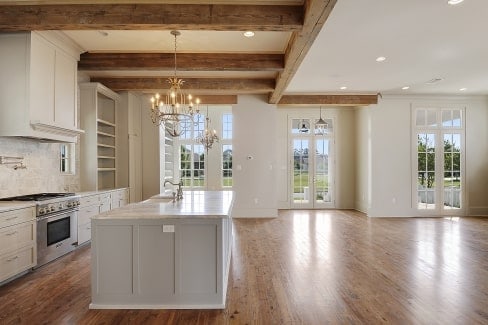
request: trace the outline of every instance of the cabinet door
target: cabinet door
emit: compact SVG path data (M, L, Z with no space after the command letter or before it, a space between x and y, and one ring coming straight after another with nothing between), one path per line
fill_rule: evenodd
M0 254L3 254L7 252L21 247L30 245L34 245L36 240L35 235L35 221L32 221L13 226L2 228L0 230Z
M30 74L30 120L44 123L52 125L54 122L54 100L55 78L54 74L55 60L55 48L45 40L33 32L31 41Z
M162 224L160 225L141 225L139 228L139 276L140 294L156 298L164 298L168 301L174 295L175 289L175 232L165 232Z
M68 128L77 128L76 117L76 98L77 68L76 61L58 50L56 53L55 68L55 88L54 117L56 125Z
M4 280L28 269L36 265L36 255L35 251L34 246L28 246L17 250L9 254L1 255L0 258L0 282Z

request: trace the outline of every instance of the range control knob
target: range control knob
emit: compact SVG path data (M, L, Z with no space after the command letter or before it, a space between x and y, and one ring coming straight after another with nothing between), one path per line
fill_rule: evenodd
M67 205L68 208L71 208L73 206L73 202L68 202Z
M45 209L43 208L39 208L39 214L41 215L45 213Z
M55 207L54 206L50 206L50 211L53 212L55 211Z

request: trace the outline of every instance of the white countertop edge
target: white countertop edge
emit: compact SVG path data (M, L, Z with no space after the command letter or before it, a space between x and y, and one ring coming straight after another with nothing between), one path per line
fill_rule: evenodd
M111 210L95 216L90 219L95 220L128 220L175 219L179 218L208 219L226 219L231 217L234 200L234 191L197 191L195 195L199 200L193 201L194 197L189 192L187 197L184 193L182 201L175 202L155 199L151 199L136 203L132 203L123 207ZM193 204L199 204L204 203L204 207L194 207ZM224 204L224 195L226 200L231 200Z
M75 192L75 195L77 195L81 197L96 195L111 192L123 190L129 189L126 187L120 187L122 188L110 189L101 190L85 191Z

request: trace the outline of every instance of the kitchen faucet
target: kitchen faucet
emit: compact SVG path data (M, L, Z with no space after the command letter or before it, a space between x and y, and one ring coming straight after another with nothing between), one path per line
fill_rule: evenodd
M181 179L179 183L174 183L168 180L165 180L163 186L164 188L168 182L174 186L178 186L177 192L176 195L176 200L182 200L183 198L182 188L183 184L182 180ZM174 195L175 195L174 191L173 194Z

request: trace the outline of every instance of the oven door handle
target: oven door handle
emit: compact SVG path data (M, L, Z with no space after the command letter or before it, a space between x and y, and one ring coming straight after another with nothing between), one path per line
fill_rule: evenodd
M61 212L48 215L46 215L41 217L37 217L37 221L41 221L44 220L61 216L65 215L69 213L76 212L79 210L77 209L73 209L69 210L65 210Z

